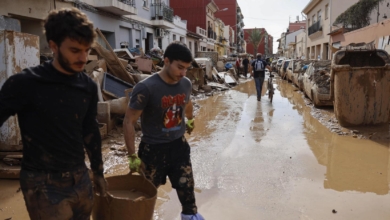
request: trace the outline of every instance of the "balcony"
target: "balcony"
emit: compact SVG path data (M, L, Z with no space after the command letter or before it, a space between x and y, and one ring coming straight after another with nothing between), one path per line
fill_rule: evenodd
M319 20L308 28L308 34L309 36L317 32L322 31L321 21Z
M196 27L196 33L206 38L207 38L207 31L206 30L199 27Z
M94 6L102 10L110 12L114 14L121 15L137 15L138 13L137 9L135 7L135 0L95 0L95 2Z
M152 19L151 17L152 23L153 25L158 27L170 29L174 29L175 27L173 23L173 19L174 15L173 9L168 6L163 2L164 3L153 3L151 7L152 13Z

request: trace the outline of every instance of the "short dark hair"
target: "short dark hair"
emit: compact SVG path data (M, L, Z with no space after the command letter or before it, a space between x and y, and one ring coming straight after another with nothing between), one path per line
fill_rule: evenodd
M170 62L177 61L183 61L188 63L193 61L192 53L191 52L185 44L179 41L175 41L168 45L168 46L165 51L164 55L164 59L166 57L168 58Z
M85 44L89 44L93 43L96 36L93 25L86 15L79 10L75 8L66 8L59 10L52 10L47 17L44 22L45 34L48 43L51 40L60 46L63 41L67 38L78 41L80 43Z

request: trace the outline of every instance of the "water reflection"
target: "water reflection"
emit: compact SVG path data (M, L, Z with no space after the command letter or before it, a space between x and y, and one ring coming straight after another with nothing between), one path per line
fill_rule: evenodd
M389 162L389 141L383 141L383 138L378 141L374 140L363 140L347 136L341 136L332 132L311 115L312 108L305 105L302 94L295 91L291 85L283 82L279 84L282 96L287 97L291 103L295 105L296 110L303 116L304 122L304 133L308 144L319 164L326 166L326 170L324 182L324 188L339 191L348 191L369 192L381 195L388 194L390 181L389 172L390 163ZM388 127L378 127L375 131L385 135L388 134ZM326 110L322 111L326 115Z

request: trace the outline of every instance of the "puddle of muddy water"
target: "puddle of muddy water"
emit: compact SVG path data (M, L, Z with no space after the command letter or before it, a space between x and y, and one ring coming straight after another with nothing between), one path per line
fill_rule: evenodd
M291 84L277 80L276 91L272 105L264 96L261 102L257 102L253 82L242 84L232 90L199 102L201 108L196 118L196 127L192 135L187 137L192 148L192 159L197 191L196 195L199 212L208 219L348 219L387 219L390 215L386 204L390 203L389 190L390 177L389 140L385 137L390 134L388 126L369 128L365 127L351 133L351 129L336 127L332 109L316 109ZM155 219L177 219L181 207L174 190L167 194L169 199L156 208ZM375 133L370 139L354 137L355 132L360 134ZM347 134L338 135L338 129ZM332 213L333 209L337 210L337 214Z

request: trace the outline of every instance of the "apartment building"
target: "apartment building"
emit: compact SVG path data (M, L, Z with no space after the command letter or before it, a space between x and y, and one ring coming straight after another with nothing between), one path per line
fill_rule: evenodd
M311 0L303 10L303 12L307 17L307 38L306 53L308 59L320 59L327 60L331 58L331 51L329 45L330 41L330 37L328 34L334 29L333 24L337 17L352 5L360 0L345 0L341 1L333 0Z
M240 8L236 0L214 0L214 1L218 6L220 9L224 9L226 10L222 10L215 13L215 16L221 19L225 24L227 26L231 27L233 30L234 34L233 38L229 40L230 50L230 52L235 52L233 53L239 52L241 53L247 47L243 47L244 39L243 40L244 32L243 28L244 26L243 18L244 18Z
M200 43L199 47L200 51L215 51L215 45L217 38L215 25L216 19L214 15L219 9L215 2L211 0L185 0L187 1L179 0L170 0L170 3L176 14L183 19L187 21L187 29L203 37Z
M41 54L51 54L51 51L47 43L45 35L44 35L42 26L43 20L48 14L48 10L57 9L67 7L72 7L72 3L57 1L54 5L54 1L40 0L0 0L0 16L10 17L18 21L19 30L24 33L32 34L38 36L39 36L40 46L40 50Z
M49 49L42 31L42 23L43 19L51 9L58 9L70 7L76 7L86 14L93 23L95 27L100 29L106 38L112 48L119 48L123 45L127 45L131 48L135 47L142 48L145 52L157 46L163 49L173 40L173 34L177 35L179 40L185 42L186 32L186 22L182 21L180 17L175 17L173 9L169 7L169 0L113 0L109 1L93 0L72 0L62 1L32 0L2 0L0 3L0 15L11 17L20 20L22 32L38 35L40 38L40 47L41 53L51 53Z

